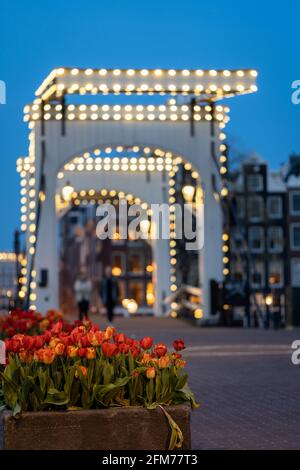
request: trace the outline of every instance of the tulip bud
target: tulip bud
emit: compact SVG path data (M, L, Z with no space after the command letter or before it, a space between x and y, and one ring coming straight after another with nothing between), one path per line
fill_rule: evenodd
M148 379L152 379L155 378L156 373L156 369L154 367L151 367L147 368L146 372L146 376Z
M147 336L143 338L140 342L141 347L144 349L150 349L152 347L153 343L153 341L151 337Z

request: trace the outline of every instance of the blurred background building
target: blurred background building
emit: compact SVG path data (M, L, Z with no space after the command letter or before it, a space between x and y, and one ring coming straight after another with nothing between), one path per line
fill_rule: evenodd
M15 253L11 252L1 252L0 255L0 313L5 312L10 308L14 299L16 295L17 282L16 275L17 272L16 267L16 257Z
M227 248L224 255L228 264L221 293L219 288L219 295L221 306L219 310L221 320L225 323L243 322L251 326L270 326L271 321L275 327L289 324L300 325L300 312L298 307L300 299L300 156L292 155L286 164L276 171L270 169L267 163L257 156L253 156L243 161L238 168L228 172L228 180L229 194L224 208L225 214L225 235L228 239Z

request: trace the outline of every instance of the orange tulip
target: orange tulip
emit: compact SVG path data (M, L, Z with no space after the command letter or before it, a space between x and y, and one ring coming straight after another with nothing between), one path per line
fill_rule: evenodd
M144 353L142 358L141 361L142 364L146 364L150 362L152 358L151 359L151 354L147 353Z
M68 346L67 349L67 355L72 358L76 357L78 356L78 352L79 348L75 346Z
M79 368L77 369L80 369L83 376L83 377L87 377L87 368L81 365L77 367ZM79 376L78 370L76 370L75 375L76 378L80 377Z
M113 337L114 333L115 335L116 329L113 327L107 327L104 333L104 337L107 341L108 340Z
M148 379L152 379L155 378L156 373L156 369L154 367L151 367L147 368L146 372L146 376Z
M186 361L182 359L177 359L175 362L175 366L178 368L184 368L186 365Z
M60 356L64 354L65 349L65 345L62 343L57 343L54 349L56 355Z
M159 358L158 363L159 368L167 368L169 366L170 362L170 357L166 355L167 356L163 356Z
M91 347L88 347L86 353L86 358L89 359L95 359L96 355L96 351L95 348Z

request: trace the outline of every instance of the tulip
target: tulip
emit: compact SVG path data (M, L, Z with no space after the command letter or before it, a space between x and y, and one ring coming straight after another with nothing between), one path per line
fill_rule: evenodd
M144 349L149 349L151 348L153 344L153 339L149 336L147 336L143 338L140 342L141 347Z
M35 348L39 349L43 347L45 343L45 339L43 335L41 336L35 336Z
M79 375L78 371L80 370L84 378L85 377L86 379L87 375L87 368L81 365L79 367L78 365L78 370L76 370L75 375L76 379L77 377L78 379Z
M79 340L79 344L81 347L85 347L85 348L89 346L90 344L89 339L88 341L87 334L86 336L82 336Z
M117 353L118 355L118 348L116 344L109 343L107 342L103 342L101 348L102 346L102 351L105 357L111 357L116 355Z
M127 354L128 354L129 350L130 350L130 346L128 344L124 343L122 343L118 344L119 351L122 353Z
M50 364L54 361L55 357L55 352L53 349L47 348L43 348L35 352L34 359L45 364Z
M132 347L131 347L130 351L132 356L134 357L132 358L136 358L140 353L140 349L138 347L134 346Z
M186 365L186 361L182 359L177 359L175 362L175 366L178 368L184 368Z
M148 353L144 353L142 358L141 361L142 364L146 364L150 362L151 360L152 359L150 354Z
M65 349L65 345L63 343L60 343L56 344L56 345L54 349L56 355L60 356L64 354Z
M167 351L167 347L164 344L160 343L156 345L154 349L155 353L157 357L161 357L165 355L166 355Z
M79 348L75 346L67 346L67 353L68 357L74 358L78 356L78 350Z
M59 338L55 337L54 337L50 340L49 345L50 348L55 348L56 345L61 342Z
M87 349L88 348L80 348L79 347L78 352L79 357L86 357Z
M107 327L104 333L104 338L107 340L111 339L115 333L116 331L114 327L109 327L111 326Z
M158 364L159 368L167 368L169 366L170 362L170 357L166 355L161 357L160 357L158 361Z
M88 347L86 350L86 358L89 359L95 359L96 357L96 352L95 348L91 347Z
M27 362L28 353L29 352L24 350L19 352L19 357L21 362Z
M114 339L115 343L119 344L124 343L125 343L126 339L126 338L125 334L122 333L114 335Z
M146 372L146 376L148 379L152 379L155 378L156 372L156 371L155 367L151 367L147 368Z
M183 340L179 339L173 342L173 346L176 351L180 351L184 349L185 349L185 344Z
M96 347L101 345L104 339L104 333L101 331L89 331L86 336L88 340L89 344Z
M172 359L175 361L177 359L178 359L182 358L182 354L174 352L171 354Z
M47 329L50 323L48 319L45 319L41 321L40 324L40 329L43 331Z

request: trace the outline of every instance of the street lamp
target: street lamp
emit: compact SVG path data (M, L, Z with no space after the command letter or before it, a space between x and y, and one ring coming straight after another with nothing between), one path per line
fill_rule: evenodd
M191 203L193 200L195 191L195 187L191 185L186 185L182 187L182 193L184 198L187 203Z
M68 180L66 184L62 189L62 196L64 201L69 203L72 197L72 193L74 192L74 188Z

